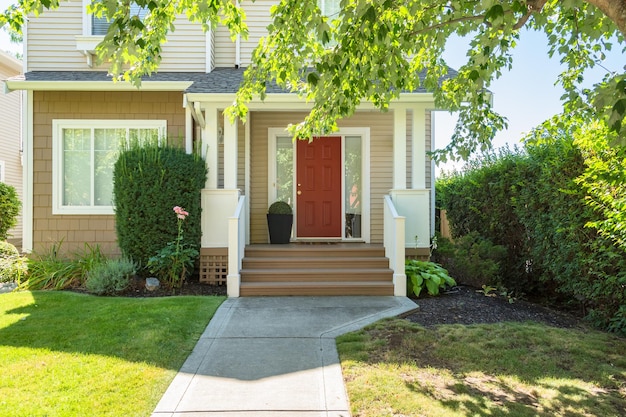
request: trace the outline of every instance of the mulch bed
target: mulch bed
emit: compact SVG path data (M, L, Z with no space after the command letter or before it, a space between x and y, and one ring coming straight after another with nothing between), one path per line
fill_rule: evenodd
M495 295L486 296L476 289L468 286L459 286L436 297L423 297L414 301L420 306L416 311L403 316L407 320L428 327L445 324L459 324L466 325L486 323L512 322L522 322L531 321L543 323L551 326L565 328L577 327L583 325L581 318L571 314L542 306L542 305L523 300L515 300L511 303L506 297Z

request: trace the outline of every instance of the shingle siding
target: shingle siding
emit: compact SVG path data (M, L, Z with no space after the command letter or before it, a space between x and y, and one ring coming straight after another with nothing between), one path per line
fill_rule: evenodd
M176 140L184 134L185 122L185 112L182 106L182 93L172 92L52 92L34 92L33 97L34 129L33 133L34 147L33 216L34 220L33 237L33 248L36 252L45 250L54 244L63 241L62 250L70 252L84 247L84 243L98 244L105 253L111 255L120 254L116 241L115 222L113 215L52 215L52 119L167 119L168 136Z

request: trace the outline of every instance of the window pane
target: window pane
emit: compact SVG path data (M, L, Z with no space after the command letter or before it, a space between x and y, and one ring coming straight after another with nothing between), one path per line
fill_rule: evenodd
M142 145L151 144L157 144L159 137L159 129L155 128L151 129L147 129L131 128L129 131L129 143L134 144L134 143Z
M92 15L92 35L106 35L107 31L108 31L109 23L106 17L97 17Z
M91 144L90 129L63 129L63 205L72 206L83 206L91 204Z
M106 17L96 17L92 15L92 29L91 34L101 36L106 35L110 24ZM130 7L130 16L138 16L142 21L150 9L146 8L142 8L138 5L133 3Z
M118 153L117 151L120 143L126 138L126 129L94 129L94 205L99 206L113 206L113 169Z
M346 223L345 238L361 238L361 214L362 206L361 202L362 190L362 161L361 142L360 137L345 137L345 195Z
M276 192L277 200L287 201L292 206L293 188L293 145L291 137L278 137L276 147L277 154L276 157Z

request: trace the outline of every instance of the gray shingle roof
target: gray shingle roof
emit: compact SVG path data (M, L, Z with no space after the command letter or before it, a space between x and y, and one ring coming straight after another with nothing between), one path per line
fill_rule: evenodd
M154 81L189 81L193 83L186 91L188 93L204 93L208 94L233 93L237 91L242 80L245 68L232 68L215 68L211 73L183 72L163 72L155 73L150 76L144 76L142 80L145 82ZM65 81L98 82L110 81L111 77L106 72L96 71L35 71L29 72L23 75L25 81ZM273 83L268 83L267 93L270 94L290 93ZM454 77L457 73L454 69L450 68L446 78ZM413 93L425 93L427 92L422 86Z

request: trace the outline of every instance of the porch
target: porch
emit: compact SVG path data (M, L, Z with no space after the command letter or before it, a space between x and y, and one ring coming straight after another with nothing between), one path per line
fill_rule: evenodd
M303 165L299 157L305 154L283 128L304 116L302 112L261 111L251 112L245 125L220 116L220 106L201 101L196 111L205 118L196 138L201 138L209 170L207 185L202 194L202 273L208 281L218 274L221 282L227 281L229 296L264 295L407 295L403 261L409 250L427 256L432 227L431 168L426 152L430 147L430 114L425 103L398 106L388 113L363 111L342 122L337 133L328 139L336 142L336 150L326 154L341 156L331 175L313 175L320 183L337 185L337 189L326 218L337 219L332 232L316 234L304 229L300 223L308 205L300 199L308 194L307 179L302 180L297 168ZM266 215L268 206L277 199L289 202L294 211L292 244L269 248ZM366 251L346 255L348 247ZM324 244L304 244L313 240ZM269 249L259 255L261 246ZM372 264L364 261L373 258Z

